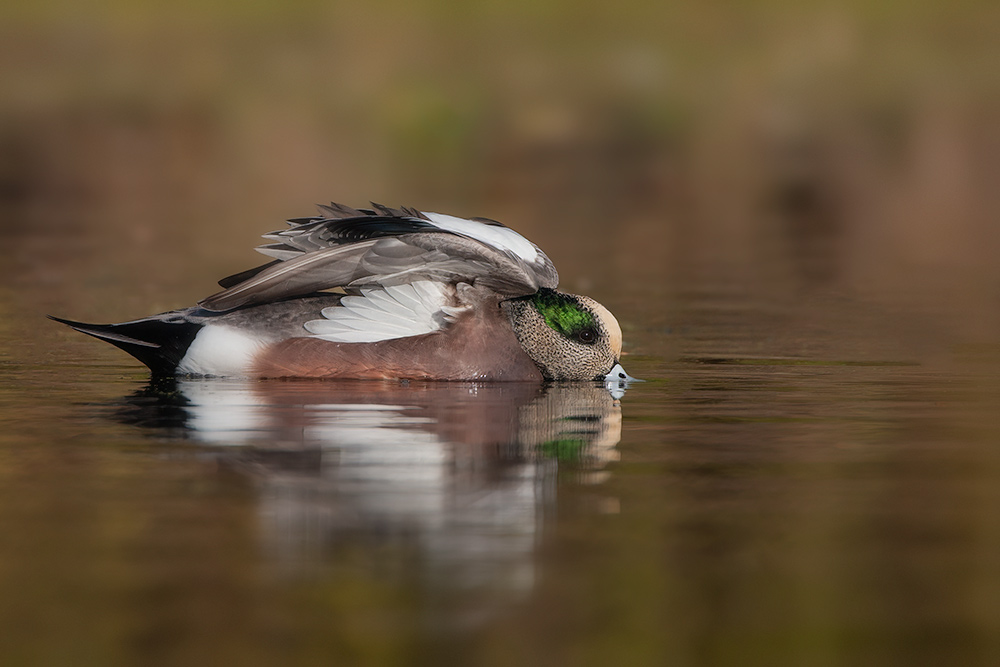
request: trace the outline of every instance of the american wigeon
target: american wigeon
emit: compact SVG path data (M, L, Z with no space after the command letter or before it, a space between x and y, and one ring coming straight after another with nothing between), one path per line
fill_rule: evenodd
M370 211L334 204L320 207L320 216L289 220L290 228L264 235L271 242L256 249L275 260L219 281L223 289L192 307L119 324L97 325L52 318L117 346L147 365L154 375L435 379L440 380L589 380L624 381L630 379L619 363L623 334L613 314L591 298L557 291L558 275L551 261L537 246L499 222L375 206Z

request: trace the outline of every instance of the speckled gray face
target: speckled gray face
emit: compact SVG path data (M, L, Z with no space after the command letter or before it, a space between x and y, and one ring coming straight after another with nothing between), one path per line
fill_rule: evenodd
M560 293L553 290L543 290L531 297L503 302L502 306L507 314L521 346L537 365L547 380L602 380L616 366L621 349L621 332L617 322L608 310L589 297Z

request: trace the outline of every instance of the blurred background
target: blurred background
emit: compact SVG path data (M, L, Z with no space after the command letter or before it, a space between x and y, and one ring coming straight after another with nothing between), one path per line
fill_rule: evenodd
M1000 337L1000 3L988 0L617 2L539 0L322 2L318 0L8 0L0 5L0 622L0 662L7 664L328 664L332 655L356 664L995 664L1000 653L1000 461L997 456ZM612 432L598 472L537 453L468 454L462 483L499 492L496 508L455 493L453 431L477 433L480 415L555 413L543 399L496 405L465 392L451 412L418 392L391 401L424 409L379 418L400 428L378 442L406 440L417 413L442 470L432 500L473 506L475 521L434 504L417 523L390 503L381 523L368 521L349 485L336 486L338 443L314 456L308 485L293 465L248 465L226 428L200 442L177 423L243 411L262 425L290 405L342 438L343 416L300 387L201 388L162 404L142 368L114 349L47 322L44 313L89 321L121 321L191 304L215 290L216 279L255 265L257 237L331 199L360 207L370 201L504 221L550 254L567 290L593 295L618 315L625 332L625 368L647 380L602 414ZM425 571L492 578L474 533L503 534L511 524L522 530L508 555L518 586L459 598ZM305 536L314 563L274 564L291 531ZM400 485L392 476L355 494L375 506ZM260 426L260 440L279 443L302 424L292 418L279 433ZM329 522L340 526L328 541L314 537ZM507 498L518 498L519 513L501 515ZM379 460L360 435L350 445Z
M652 289L675 289L694 271L784 292L828 288L933 298L963 305L960 328L984 335L997 331L1000 149L999 9L993 2L623 2L476 2L158 2L42 0L4 3L0 11L0 208L11 279L62 290L68 283L130 283L137 294L135 316L177 281L202 286L159 307L178 306L206 293L214 279L256 260L247 251L258 235L331 199L357 205L370 201L499 219L524 232L553 256L570 288L590 289L624 271ZM94 317L125 317L117 308L85 304ZM113 251L115 262L92 266L102 247ZM75 242L97 246L80 254Z

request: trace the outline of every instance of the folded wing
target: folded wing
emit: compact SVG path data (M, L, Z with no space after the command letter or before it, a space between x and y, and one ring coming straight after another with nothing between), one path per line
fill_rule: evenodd
M264 236L273 242L257 249L276 261L219 281L225 289L203 300L199 305L207 310L222 312L338 287L353 290L382 289L424 281L447 284L464 283L491 288L505 298L532 294L542 287L556 288L559 278L549 258L533 244L508 228L492 221L462 219L408 209L393 209L377 206L375 210L358 210L334 204L320 208L324 216L292 220L290 228Z

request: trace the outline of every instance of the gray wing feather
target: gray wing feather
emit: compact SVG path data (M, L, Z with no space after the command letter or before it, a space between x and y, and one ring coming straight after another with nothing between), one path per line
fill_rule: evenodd
M368 240L348 246L336 246L298 255L274 265L246 280L214 294L199 302L199 306L210 311L223 312L250 305L270 302L334 287L347 285L354 279L361 259L378 241Z
M282 261L231 287L206 298L198 304L206 310L221 312L256 304L265 303L336 287L394 286L420 280L431 280L449 283L463 282L488 287L505 298L532 294L542 287L556 287L559 277L548 258L541 254L542 261L529 264L519 257L463 236L447 233L416 233L358 241L339 245L318 247L320 243L308 233L302 234L278 235L282 243L262 247L261 251Z

